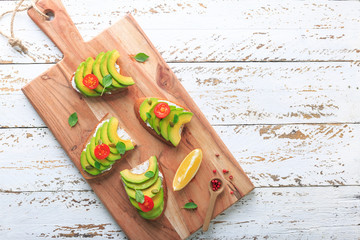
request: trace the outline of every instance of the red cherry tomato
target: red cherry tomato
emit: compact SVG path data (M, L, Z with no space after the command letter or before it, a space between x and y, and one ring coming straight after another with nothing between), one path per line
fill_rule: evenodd
M99 85L99 81L97 77L93 74L87 74L83 79L83 84L90 89L94 89Z
M109 146L105 144L100 144L102 145L97 145L95 148L94 153L96 158L101 159L105 159L110 154L110 150Z
M166 117L170 112L170 108L168 104L164 102L159 102L161 103L158 103L154 109L154 112L157 117L161 119Z
M139 206L143 212L147 212L153 209L154 205L154 204L153 200L149 197L148 196L144 196L144 203L140 204L142 203L138 203Z

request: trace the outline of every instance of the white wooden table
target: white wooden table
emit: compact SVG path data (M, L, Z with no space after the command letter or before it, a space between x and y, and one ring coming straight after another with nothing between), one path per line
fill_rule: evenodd
M360 1L250 1L156 0L128 1L64 0L63 2L81 34L88 41L128 12L132 13L197 103L256 186L255 190L213 221L207 233L197 232L190 239L360 239L360 27ZM23 12L17 15L15 22L15 35L25 41L36 61L25 55L21 55L9 46L5 37L0 39L0 239L40 239L61 238L120 239L127 238L102 205L20 90L27 83L61 59L62 55L53 44ZM0 1L1 12L15 8L15 1ZM9 29L10 15L0 20L0 29Z

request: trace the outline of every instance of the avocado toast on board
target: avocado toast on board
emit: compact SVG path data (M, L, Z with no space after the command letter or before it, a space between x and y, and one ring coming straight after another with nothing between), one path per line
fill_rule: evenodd
M123 185L131 203L140 215L142 218L149 220L156 220L160 218L163 214L165 210L166 206L167 194L167 190L163 172L156 156L151 156L150 158L141 164L130 170L126 169L120 172L121 177Z
M113 50L106 52L102 52L97 55L95 59L91 57L89 57L83 62L79 65L71 80L71 83L74 89L78 92L85 96L90 97L96 97L101 96L104 94L110 94L121 91L134 84L135 84L134 80L130 77L124 76L120 73L120 67L116 62L120 55L117 50Z
M135 113L140 122L151 134L167 144L172 146L177 147L181 140L181 136L184 125L185 124L190 122L194 114L186 108L167 100L155 97L149 97L147 98L142 98L138 99L134 106Z
M101 176L109 172L112 166L121 159L123 159L127 152L135 148L136 144L131 139L125 130L118 127L119 123L118 119L114 117L109 117L106 115L97 125L90 135L84 145L83 150L81 153L80 160L83 172L82 173L85 178L88 179L96 178L97 176Z

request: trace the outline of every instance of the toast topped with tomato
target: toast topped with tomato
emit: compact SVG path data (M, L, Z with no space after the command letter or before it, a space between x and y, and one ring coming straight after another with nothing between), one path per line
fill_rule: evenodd
M122 159L127 152L135 148L136 144L131 139L125 130L118 127L119 123L118 119L114 117L109 117L105 116L99 123L88 138L81 154L80 161L83 170L82 174L87 179L91 179L109 172L114 163Z
M153 135L159 139L172 146L177 147L181 139L181 135L184 125L185 124L190 122L194 114L184 107L170 101L159 98L153 97L148 98L142 98L138 99L134 107L136 115L142 125Z
M130 77L124 76L121 73L119 65L116 62L120 55L116 49L111 51L99 53L95 59L95 60L91 57L87 58L85 61L80 64L73 76L71 80L72 87L78 92L85 96L90 97L96 97L101 96L104 94L110 94L121 91L134 84L134 80Z
M148 220L156 220L160 218L163 214L166 208L167 192L166 184L162 170L160 165L156 156L151 156L150 158L141 164L130 170L126 169L120 172L121 178L126 192L129 198L130 202L136 209L140 216Z

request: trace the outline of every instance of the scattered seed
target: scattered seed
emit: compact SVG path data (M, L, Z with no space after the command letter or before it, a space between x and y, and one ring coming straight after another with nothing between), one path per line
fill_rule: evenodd
M221 155L218 153L216 153L215 156L218 157Z
M216 173L216 169L215 170L214 168L213 173Z
M231 176L230 174L229 179L232 180L233 178L232 174Z
M231 191L230 190L230 194L233 194L235 192Z

